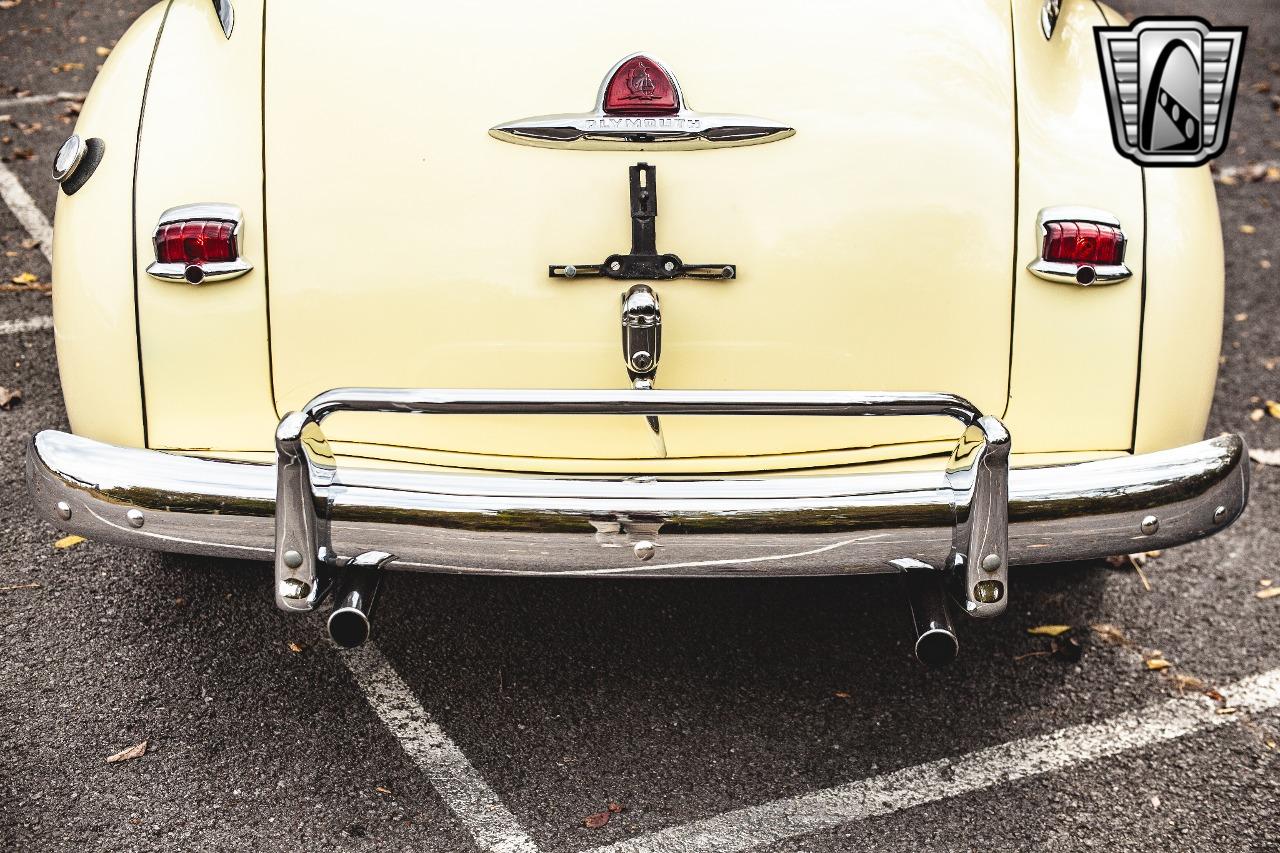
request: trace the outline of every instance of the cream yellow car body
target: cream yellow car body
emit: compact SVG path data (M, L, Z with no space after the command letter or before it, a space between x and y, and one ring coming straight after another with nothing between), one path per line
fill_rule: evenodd
M662 195L658 245L692 261L737 262L737 281L660 283L665 332L659 389L841 389L957 392L1003 420L1014 437L1015 465L1096 458L1184 445L1202 438L1217 368L1224 279L1220 227L1208 169L1141 169L1113 150L1092 33L1105 22L1092 0L1066 0L1052 40L1040 31L1040 2L996 0L941 4L907 14L895 4L650 3L640 21L626 4L516 4L445 16L428 4L235 0L235 32L227 39L206 0L171 0L146 13L115 48L82 111L76 133L106 141L105 161L82 191L57 202L54 306L62 384L74 433L105 442L221 457L264 458L280 417L331 386L628 388L617 335L620 282L549 280L547 264L596 261L627 246L627 165L654 162ZM680 473L789 470L872 463L909 467L952 448L958 428L942 419L669 419L659 447L643 417L337 415L325 427L339 455L373 463L581 473ZM501 120L588 107L601 75L624 54L642 48L664 58L696 108L761 114L796 127L796 136L761 146L703 151L556 151L501 143L486 132ZM232 281L196 286L149 277L152 230L164 209L199 201L231 202L244 210L243 251L254 270ZM1043 281L1025 269L1039 253L1038 211L1068 203L1110 211L1124 224L1130 280L1085 288Z
M70 433L44 429L28 445L27 482L41 518L87 538L150 549L273 562L276 606L307 613L331 597L330 635L341 646L363 643L384 570L594 577L902 574L923 662L943 664L959 649L948 609L993 618L1010 606L1010 567L1169 547L1222 531L1245 510L1248 450L1238 435L1203 439L1221 345L1224 255L1208 169L1143 169L1114 150L1093 31L1121 20L1091 0L1063 0L1051 34L1040 0L970 0L916 5L652 0L648 4L502 3L447 7L397 0L363 5L327 0L167 0L146 13L113 50L64 150L94 153L64 176L55 225L53 313ZM600 78L642 55L678 107L728 123L732 140L541 142L509 131L530 116L581 114L613 87ZM1069 208L1124 232L1124 256L1064 280L1040 258L1046 221ZM204 267L152 245L158 223L207 218L236 222L237 250ZM648 277L589 273L631 246ZM719 272L715 278L664 277L657 253ZM633 335L657 356L656 373L637 363Z

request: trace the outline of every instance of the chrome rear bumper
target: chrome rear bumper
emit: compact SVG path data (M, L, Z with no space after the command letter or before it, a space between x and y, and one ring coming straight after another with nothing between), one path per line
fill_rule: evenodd
M1087 558L1173 546L1214 533L1237 519L1247 501L1248 473L1244 441L1234 434L1155 453L1053 467L1008 469L1009 440L998 420L981 417L966 401L946 395L617 391L613 392L490 392L346 389L319 396L304 412L285 417L277 434L278 465L224 461L109 445L61 432L43 431L31 440L27 464L30 489L40 513L56 525L86 537L158 550L277 561L277 602L289 610L311 610L357 555L384 552L378 564L389 568L458 573L601 576L707 576L812 575L900 571L905 558L948 572L956 600L972 615L994 615L1006 607L1007 565ZM969 427L947 472L840 475L617 478L336 469L318 424L327 413L351 409L411 412L549 412L675 414L951 415Z

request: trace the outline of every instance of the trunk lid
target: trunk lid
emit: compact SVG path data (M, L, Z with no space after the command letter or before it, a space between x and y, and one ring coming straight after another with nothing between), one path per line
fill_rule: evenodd
M266 207L273 384L279 410L296 409L315 393L343 385L502 388L628 388L620 341L620 298L629 281L548 278L548 265L595 263L630 246L628 167L642 161L658 166L658 251L677 253L687 263L736 263L737 280L655 282L663 313L663 351L654 386L669 389L802 389L929 390L958 393L997 416L1007 402L1011 314L1016 142L1009 8L1004 0L933 4L926 13L900 16L891 5L706 3L578 4L555 2L464 5L430 17L408 2L272 4L268 11L265 75ZM343 415L325 426L336 440L502 456L578 459L762 456L933 440L956 435L953 423L933 419L665 418L662 450L642 418ZM691 108L762 116L797 128L795 137L759 146L695 151L579 151L540 149L500 142L486 133L495 124L531 115L588 110L605 71L636 49L660 57L677 77Z

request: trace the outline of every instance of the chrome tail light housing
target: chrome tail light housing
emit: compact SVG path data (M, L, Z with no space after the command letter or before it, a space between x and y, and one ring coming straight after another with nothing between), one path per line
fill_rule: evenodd
M1120 282L1132 277L1132 272L1124 263L1127 238L1117 217L1104 211L1083 207L1052 207L1041 210L1038 219L1038 230L1041 240L1040 256L1028 265L1028 271L1047 281L1085 286Z
M199 203L170 208L161 215L153 235L156 260L147 267L147 273L156 278L169 281L184 281L195 285L237 278L253 268L241 255L243 215L237 206L220 203Z

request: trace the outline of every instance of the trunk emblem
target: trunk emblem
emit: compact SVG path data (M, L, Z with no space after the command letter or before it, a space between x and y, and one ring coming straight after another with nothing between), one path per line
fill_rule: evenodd
M605 82L602 109L605 113L619 115L669 115L677 113L680 108L675 84L667 74L646 57L637 56L623 62Z
M796 130L778 122L753 116L696 112L687 107L678 81L663 63L647 54L637 53L623 58L604 76L593 112L533 117L500 124L488 131L497 140L538 147L596 150L699 149L763 144L792 136Z

